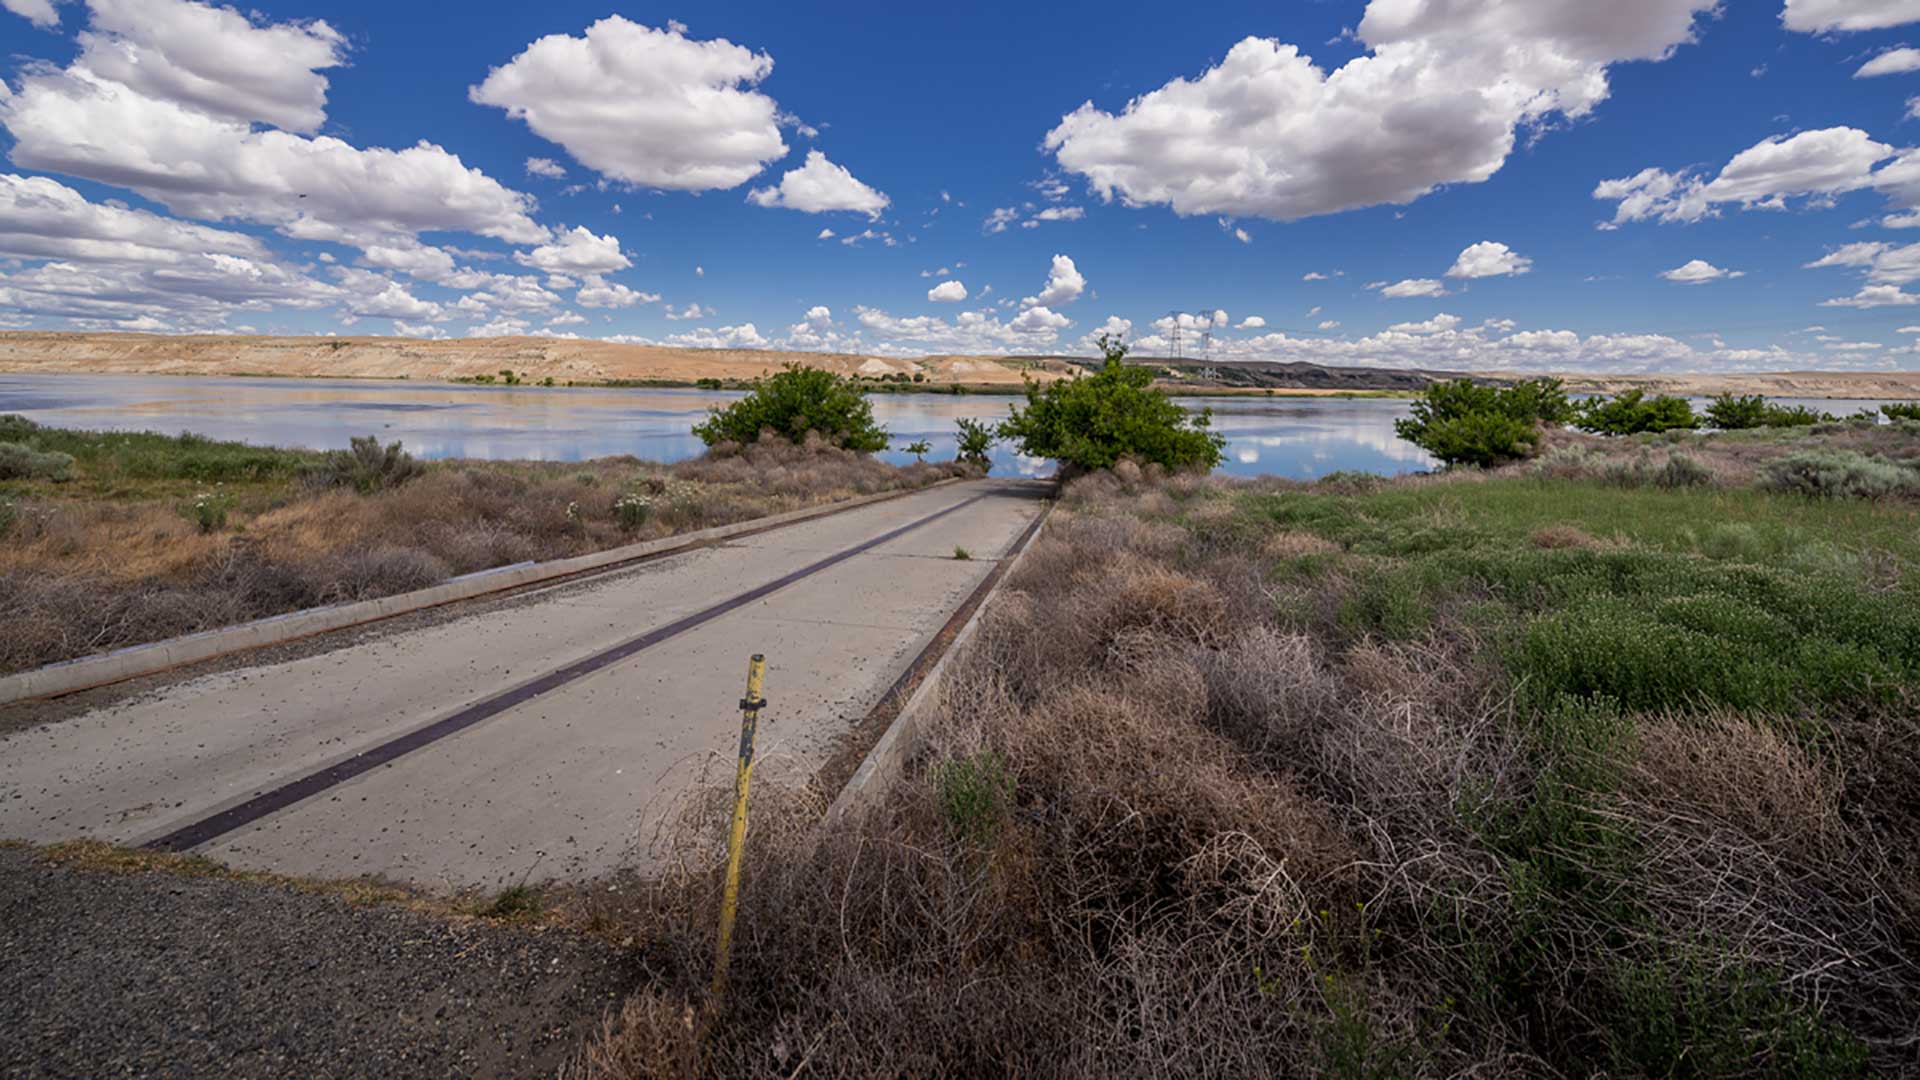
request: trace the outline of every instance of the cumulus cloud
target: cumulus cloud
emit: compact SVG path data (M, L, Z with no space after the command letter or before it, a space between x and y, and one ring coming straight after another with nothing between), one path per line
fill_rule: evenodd
M699 303L689 303L682 309L677 311L670 305L664 309L664 316L671 321L694 321L712 317L715 313L712 308L703 308Z
M1718 204L1739 204L1742 208L1785 209L1789 198L1806 197L1826 198L1871 187L1887 195L1899 208L1920 205L1920 151L1899 152L1853 127L1833 127L1768 138L1736 154L1712 180L1650 167L1631 177L1602 181L1593 191L1594 198L1618 202L1611 226L1634 221L1693 222L1716 213Z
M754 189L748 195L748 201L763 207L782 207L809 213L844 211L860 212L876 219L889 204L888 197L856 179L847 168L831 162L820 150L809 150L803 166L786 172L777 186Z
M598 275L588 275L575 295L575 302L586 308L628 308L640 303L652 303L661 300L660 294L638 291L621 284L608 282Z
M179 221L145 211L90 202L75 190L49 178L0 174L0 255L73 261L174 264L208 253L255 257L264 256L263 246L252 236Z
M1117 115L1085 103L1046 135L1044 144L1063 168L1085 176L1096 194L1132 205L1165 204L1181 215L1212 213L1288 220L1384 203L1407 204L1444 184L1484 181L1501 168L1522 128L1539 127L1557 116L1583 118L1608 96L1608 66L1621 61L1662 59L1692 38L1695 15L1715 9L1714 0L1637 0L1596 17L1590 0L1456 0L1445 4L1372 0L1355 34L1369 52L1327 73L1293 45L1251 36L1234 45L1218 65L1191 79L1181 77L1130 101Z
M933 316L895 316L877 308L855 307L856 317L861 327L881 338L880 351L893 352L917 351L968 354L995 354L1028 350L1053 343L1061 330L1072 323L1067 318L1042 306L1025 309L1012 320L1000 320L987 311L962 311L951 320Z
M622 253L618 240L612 235L597 236L588 228L582 226L560 232L553 242L528 251L515 253L514 260L522 265L558 274L573 275L602 274L630 267L632 262Z
M1822 302L1821 306L1865 309L1892 306L1908 306L1920 303L1920 295L1908 293L1896 285L1868 285L1861 287L1853 296L1832 298Z
M1406 298L1437 297L1450 295L1441 280L1428 278L1418 279L1407 279L1392 283L1381 283L1378 287L1382 296L1392 298Z
M964 284L957 280L946 280L930 289L927 294L927 300L935 302L959 302L968 299L968 292Z
M1086 279L1077 269L1072 259L1064 254L1057 254L1053 257L1046 285L1038 295L1026 298L1021 302L1025 306L1051 307L1069 303L1079 298L1086 286Z
M1866 78L1906 73L1920 69L1920 49L1901 47L1885 51L1862 65L1855 73L1854 78Z
M151 96L102 76L78 61L66 69L32 68L12 95L0 98L0 121L15 141L9 157L17 166L85 178L128 188L180 215L208 220L238 220L273 225L296 237L352 243L373 236L409 235L428 230L463 231L521 243L545 241L548 233L531 219L532 200L465 166L458 157L426 141L403 150L362 149L330 136L312 138L276 129L258 130L245 121L205 112L190 104Z
M53 0L0 0L0 6L13 13L22 16L37 26L48 29L58 26L60 20L53 4Z
M1077 206L1049 206L1035 213L1028 219L1028 223L1037 222L1075 221L1083 219L1085 213L1084 208Z
M525 162L525 169L527 174L552 179L560 179L567 176L567 170L563 165L549 158L541 157L528 157Z
M1511 250L1506 244L1492 241L1482 241L1469 246L1460 253L1452 267L1446 273L1446 277L1473 279L1495 276L1521 275L1530 272L1532 260Z
M206 114L246 122L258 121L290 131L312 134L324 120L328 79L318 72L345 62L345 39L324 21L259 25L233 8L180 0L88 0L91 27L77 37L81 49L76 64L145 96L178 102Z
M757 349L766 347L768 343L752 322L734 326L724 326L716 328L702 327L668 336L662 343L681 347L712 349Z
M1730 271L1715 266L1705 260L1693 259L1683 265L1660 273L1661 277L1677 283L1696 285L1718 280L1735 278L1744 276L1744 271Z
M1259 329L1266 327L1266 320L1260 316L1246 316L1240 323L1236 325L1236 329Z
M1901 245L1870 241L1845 244L1830 251L1823 257L1807 264L1806 268L1850 268L1864 270L1866 283L1853 296L1833 298L1823 302L1823 306L1862 308L1910 305L1920 301L1920 296L1904 292L1903 286L1920 280L1920 243Z
M788 152L779 132L776 101L754 88L772 72L773 58L722 39L694 41L673 25L662 31L613 15L591 24L581 37L557 34L541 37L468 91L473 102L502 108L540 136L564 148L576 160L611 179L645 187L692 191L733 188Z
M1427 320L1420 322L1395 324L1389 327L1389 333L1420 335L1434 334L1452 330L1459 326L1462 321L1460 317L1447 313L1440 313Z
M1920 21L1920 3L1915 0L1786 0L1781 20L1787 29L1809 33L1821 33L1880 29Z

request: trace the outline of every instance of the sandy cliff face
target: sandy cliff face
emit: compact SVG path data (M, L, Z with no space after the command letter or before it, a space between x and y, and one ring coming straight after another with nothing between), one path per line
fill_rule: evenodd
M122 373L397 378L436 380L491 374L507 368L535 381L550 376L557 382L621 379L748 379L777 371L783 363L798 361L842 373L876 377L923 374L929 383L1019 384L1024 374L1046 381L1070 369L1060 362L1004 362L993 358L941 356L916 359L753 350L698 350L592 341L520 337L434 341L398 338L340 337L192 336L0 332L0 370L17 372Z

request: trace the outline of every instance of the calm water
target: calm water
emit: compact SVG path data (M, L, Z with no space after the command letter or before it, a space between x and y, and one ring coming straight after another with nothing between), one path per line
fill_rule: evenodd
M625 454L658 461L697 456L704 448L689 431L711 405L736 400L740 393L668 389L513 388L380 381L95 375L0 375L0 413L18 413L53 427L191 432L218 439L322 449L344 447L352 436L372 433L387 441L398 439L420 457L571 460ZM1227 397L1180 400L1189 408L1213 407L1216 427L1228 436L1226 472L1311 478L1342 469L1394 473L1431 468L1431 458L1393 435L1392 422L1407 412L1406 401ZM932 444L931 461L953 457L956 418L1002 419L1016 398L998 396L874 395L874 411L898 447L923 438ZM1045 475L1053 463L1021 457L1002 445L994 449L996 474ZM892 462L912 461L912 456L895 450L882 455Z

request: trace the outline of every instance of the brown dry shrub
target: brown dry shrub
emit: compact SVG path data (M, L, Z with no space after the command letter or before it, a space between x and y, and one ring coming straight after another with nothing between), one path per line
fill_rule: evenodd
M1576 526L1565 524L1554 524L1534 529L1527 538L1533 546L1546 549L1591 549L1603 546L1600 540Z
M1269 534L1261 543L1260 550L1268 558L1277 560L1294 559L1335 553L1341 550L1339 545L1315 534L1301 531L1282 530Z

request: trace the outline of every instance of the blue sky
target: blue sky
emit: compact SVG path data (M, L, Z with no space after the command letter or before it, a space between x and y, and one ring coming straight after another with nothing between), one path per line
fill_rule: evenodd
M1143 352L1165 352L1172 311L1213 332L1214 357L1450 367L1630 371L1920 368L1920 188L1920 49L1920 0L1421 0L1194 5L1158 12L1031 4L928 10L873 5L707 4L696 10L568 3L468 5L456 19L435 5L271 0L238 10L180 0L1 0L0 328L425 335L548 334L666 343L883 353L1084 353L1099 330L1123 331Z

